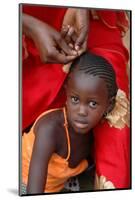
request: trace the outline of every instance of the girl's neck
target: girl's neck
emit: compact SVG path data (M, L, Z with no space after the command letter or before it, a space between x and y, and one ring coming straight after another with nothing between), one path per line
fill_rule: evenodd
M85 138L89 136L91 131L93 130L91 130L87 133L83 133L83 134L75 131L71 124L70 125L70 121L69 123L67 118L68 126L69 135L73 137L73 138L77 138L80 139L78 138L82 139L80 138Z

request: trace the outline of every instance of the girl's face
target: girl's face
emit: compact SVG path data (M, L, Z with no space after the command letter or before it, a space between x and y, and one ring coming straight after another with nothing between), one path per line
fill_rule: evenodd
M85 74L76 70L74 70L74 72L70 74L69 80L67 82L67 89L66 87L67 93L67 114L69 125L73 128L75 132L83 134L88 133L91 129L95 127L102 118L104 113L106 112L109 105L108 92L106 85L103 79L102 79L98 77L87 74Z

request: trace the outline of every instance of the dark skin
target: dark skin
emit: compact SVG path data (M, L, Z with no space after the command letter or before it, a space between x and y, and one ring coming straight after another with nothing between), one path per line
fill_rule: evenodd
M76 167L81 161L89 156L90 143L90 139L91 129L95 127L99 122L102 118L104 113L109 109L110 105L110 100L108 97L108 93L107 88L103 79L85 74L81 73L76 69L71 73L66 85L67 99L67 108L68 127L71 146L71 152L70 157L68 161L70 169ZM37 123L34 130L35 134L35 140L30 166L28 181L27 193L31 194L38 193L43 193L46 183L47 172L48 166L49 161L53 153L56 153L63 158L67 158L68 151L67 140L64 125L64 118L62 110L60 110L48 114L42 117Z
M39 51L40 57L42 62L45 63L62 63L64 64L69 62L76 58L77 54L77 52L71 49L66 42L59 32L52 27L46 23L29 15L25 14L24 13L22 18L23 22L23 32L25 35L33 40L36 46Z
M75 131L81 134L85 134L86 133L98 124L102 117L104 113L109 111L108 110L110 109L110 105L111 101L108 97L108 92L106 88L106 84L103 79L96 77L91 76L80 72L81 71L74 70L77 72L70 74L67 90L67 108L68 106L67 113L69 121L69 122Z
M69 8L67 10L63 20L62 27L62 34L48 24L38 19L27 14L23 14L22 17L23 32L25 35L33 40L39 52L41 60L44 63L60 63L65 64L72 61L73 60L83 52L86 50L86 44L88 33L88 20L89 18L87 9L75 9ZM70 44L72 40L72 46L68 45ZM63 25L66 29L66 32L64 28L63 30ZM70 28L66 28L69 26L70 24Z
M77 50L79 56L82 52L86 51L87 45L87 41L89 29L89 10L87 9L81 9L69 8L71 9L67 9L67 10L64 17L63 22L62 28L61 32L66 41L73 49Z

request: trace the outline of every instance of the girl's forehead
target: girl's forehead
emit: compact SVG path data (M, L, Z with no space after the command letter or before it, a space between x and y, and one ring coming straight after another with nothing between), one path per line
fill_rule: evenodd
M90 93L94 94L103 95L107 95L108 97L108 91L105 80L104 79L99 77L100 76L95 76L88 74L80 72L75 71L77 72L75 73L71 73L68 83L68 88L76 90L80 93L86 92L90 94Z
M75 84L84 85L88 85L89 87L92 83L93 87L95 85L101 84L99 83L104 83L104 85L106 85L105 82L106 81L102 78L96 75L95 76L90 74L84 73L80 71L76 71L76 73L71 73L69 80L70 80L69 82L74 85Z

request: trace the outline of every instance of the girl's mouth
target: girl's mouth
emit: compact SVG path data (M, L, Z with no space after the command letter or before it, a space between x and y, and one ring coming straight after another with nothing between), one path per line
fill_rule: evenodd
M74 123L75 127L81 129L86 129L88 127L88 123L87 122L79 121L75 120Z

